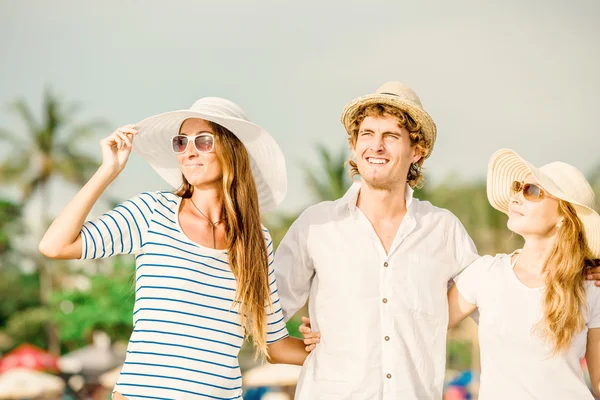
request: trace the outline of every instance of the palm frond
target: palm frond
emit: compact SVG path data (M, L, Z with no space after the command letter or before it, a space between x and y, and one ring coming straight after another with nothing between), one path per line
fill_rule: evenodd
M308 187L319 201L334 200L343 196L351 183L345 169L346 153L345 147L335 154L323 145L321 144L317 145L320 162L316 165L303 164L303 168Z
M17 100L10 106L20 117L25 124L27 128L29 134L34 137L39 130L39 125L30 109L24 100Z
M0 142L3 142L10 143L10 145L16 147L14 148L18 148L22 146L22 142L18 140L17 139L17 135L10 131L2 128L0 128Z
M28 173L30 169L31 155L31 151L26 151L19 153L15 152L11 154L0 163L0 179L6 183L14 183L23 179Z
M57 150L57 157L54 165L55 171L61 178L70 183L81 185L86 183L99 166L99 162L97 158L83 154L77 153L72 147L67 144L62 144Z
M23 202L28 202L38 190L41 187L47 184L51 176L43 173L35 175L32 179L26 181L21 185L22 199Z

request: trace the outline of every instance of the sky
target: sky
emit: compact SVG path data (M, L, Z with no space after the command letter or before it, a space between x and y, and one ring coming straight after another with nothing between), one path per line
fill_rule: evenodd
M557 160L573 164L587 173L600 163L600 136L596 121L600 99L600 4L597 0L545 1L508 0L492 2L470 1L299 1L160 1L0 0L0 126L21 136L25 128L7 106L16 99L23 99L38 113L44 88L49 86L65 104L81 104L78 122L99 117L107 121L107 129L83 143L83 151L100 156L99 140L121 125L137 122L153 114L189 107L198 97L219 96L233 100L244 109L252 121L266 128L278 141L286 158L289 187L280 211L296 211L316 201L307 190L302 167L319 163L315 146L319 143L336 152L346 146L346 134L339 120L344 105L356 97L373 92L385 81L400 80L414 89L438 126L438 139L425 167L429 186L451 179L470 180L485 178L487 163L494 150L510 147L537 166ZM110 196L124 200L146 190L170 189L142 159L134 154L125 170L109 189ZM77 190L56 182L52 190L50 209L59 210ZM0 193L12 193L8 186L0 183Z

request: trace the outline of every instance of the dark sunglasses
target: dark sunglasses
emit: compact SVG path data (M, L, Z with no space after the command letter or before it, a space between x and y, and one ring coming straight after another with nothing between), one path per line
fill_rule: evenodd
M534 202L540 201L548 195L541 187L535 184L529 183L525 183L517 181L513 181L511 185L511 191L516 194L522 191L523 192L523 196L526 200Z
M190 141L193 141L194 145L196 149L199 153L209 153L213 151L214 147L214 138L213 134L209 133L201 133L194 136L181 135L177 135L172 138L172 149L175 153L180 154L186 151Z

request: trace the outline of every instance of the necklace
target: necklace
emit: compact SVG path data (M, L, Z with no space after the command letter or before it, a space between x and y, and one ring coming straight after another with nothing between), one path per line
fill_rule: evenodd
M216 248L216 241L215 230L215 226L225 220L225 217L215 222L212 222L197 206L191 198L190 199L190 200L193 205L202 216L208 221L211 228L213 241L213 248L217 249Z

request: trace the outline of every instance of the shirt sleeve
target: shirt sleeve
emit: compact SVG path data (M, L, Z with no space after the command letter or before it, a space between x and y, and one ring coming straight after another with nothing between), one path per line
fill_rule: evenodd
M477 252L476 246L461 222L457 217L453 216L454 222L452 231L453 237L455 260L453 277L455 276L480 257Z
M119 254L133 254L140 250L142 246L149 227L156 201L156 195L144 191L144 193L124 202L100 217L86 221L81 229L82 245L82 259L91 259L104 258Z
M493 256L485 256L481 257L466 268L454 279L458 290L466 301L477 306L481 291L485 287L484 282L488 272L495 259Z
M267 229L263 228L267 247L268 259L268 275L272 307L267 306L266 310L267 320L267 334L266 336L267 344L271 344L280 340L288 336L289 335L286 327L278 291L275 273L273 266L274 260L274 250L272 239Z
M307 250L307 228L303 228L304 225L303 220L304 212L291 226L279 245L274 260L274 268L279 286L279 294L281 299L284 318L287 322L307 301L315 271Z

